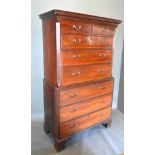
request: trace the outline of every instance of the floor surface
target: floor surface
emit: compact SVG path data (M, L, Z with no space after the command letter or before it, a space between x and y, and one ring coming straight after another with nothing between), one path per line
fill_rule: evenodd
M58 153L55 150L53 145L53 141L44 133L43 128L43 121L36 120L36 121L33 120L31 124L31 155L83 155L118 155L122 153L123 153L124 149L124 117L122 113L115 109L114 111L113 109L112 120L112 125L111 127L107 129L100 125L93 128L89 129L85 132L79 134L73 137L67 142L67 146L66 149Z

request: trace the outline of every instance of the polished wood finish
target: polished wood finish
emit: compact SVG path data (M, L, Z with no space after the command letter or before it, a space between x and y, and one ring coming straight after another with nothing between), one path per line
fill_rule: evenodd
M104 23L106 24L102 24L98 25L100 24L96 25L93 25L93 31L92 29L93 33L93 34L100 35L104 36L103 35L107 36L114 35L115 31L115 25L111 25Z
M107 108L104 108L106 109L100 110L98 111L84 116L67 122L63 123L61 123L60 128L60 137L63 138L73 134L74 133L78 132L91 126L95 124L96 124L100 123L109 118L111 114L111 109L112 111L111 107Z
M54 36L56 36L55 21L54 19L50 19L52 20L47 20L42 23L43 27L43 40L44 56L44 77L46 77L46 79L47 79L52 83L56 85L57 85L57 77L52 75L56 75L57 74L56 59L56 47L55 42L56 37Z
M73 88L60 91L60 106L63 106L72 104L76 102L82 101L88 99L92 97L95 97L107 94L112 93L113 89L113 80L108 81L95 83L94 83L84 86L77 87Z
M96 111L104 108L107 107L111 106L112 100L112 94L109 94L104 96L93 98L94 99L89 99L85 101L79 102L75 102L77 103L69 106L67 106L60 108L60 122L68 121L69 120L85 115Z
M113 37L109 36L111 37L95 36L91 36L75 35L62 35L61 38L61 47L63 50L76 49L112 49L113 47Z
M61 23L61 33L64 34L82 34L80 33L85 34L90 34L91 32L91 25L89 23L76 21L77 20L62 20Z
M61 20L62 19L64 18L71 19L69 18L74 19L89 21L92 21L94 23L98 22L102 23L105 22L103 23L107 22L109 24L114 24L117 28L117 25L121 23L121 21L119 20L113 19L102 17L91 15L90 15L79 13L72 12L68 11L56 10L52 10L50 11L39 15L39 17L43 20L51 19L55 17L56 17Z
M111 73L112 69L112 64L103 64L101 65L82 66L66 67L65 66L62 70L62 84L63 86L71 84L81 83L83 82L92 81L94 79L106 79L111 77L112 71Z
M112 61L112 51L110 50L86 50L88 51L82 50L77 50L75 51L62 51L62 65L64 66L85 65L104 63L111 63Z
M54 140L57 141L59 138L59 123L58 125L59 119L59 97L60 99L59 94L58 88L51 85L50 84L45 78L44 80L44 104L45 102L44 107L44 111L45 119L44 128L45 132L47 129L47 132L51 132L53 135Z
M116 28L121 21L112 19L76 13L57 10L52 10L52 11L39 15L42 20L43 32L44 62L44 110L45 116L44 129L45 133L53 136L55 144L54 145L58 152L64 149L66 140L70 138L73 135L97 125L102 124L108 128L111 124L111 118L113 89L112 64L113 46Z

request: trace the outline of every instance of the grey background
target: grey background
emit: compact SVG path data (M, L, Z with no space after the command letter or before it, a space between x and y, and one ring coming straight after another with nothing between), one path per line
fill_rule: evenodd
M123 50L122 56L121 71L120 78L119 89L118 98L118 102L117 106L120 112L121 111L123 114L124 112L124 52Z
M31 57L31 113L32 119L34 118L43 117L43 81L42 83L43 77L43 51L42 30L42 26L41 21L38 16L40 14L49 11L53 9L57 9L76 12L82 13L99 16L123 20L123 11L124 1L122 0L58 0L32 0L31 3L32 3L31 14L31 37L32 35L31 42L31 52L32 50ZM116 36L114 48L113 65L113 76L115 79L114 89L113 104L114 109L117 105L118 96L119 84L120 75L121 61L122 56L123 38L123 21L118 27L116 32Z

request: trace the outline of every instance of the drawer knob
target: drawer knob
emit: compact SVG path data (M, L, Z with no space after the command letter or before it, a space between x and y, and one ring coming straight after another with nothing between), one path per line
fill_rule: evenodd
M81 57L81 55L73 55L73 57L72 55L73 59L80 59Z
M105 30L108 32L110 32L110 29L108 28Z
M103 73L104 71L104 69L99 69L97 70L99 73Z
M73 72L72 75L74 76L78 76L82 73L78 72Z
M103 117L104 115L105 114L101 111L98 113L100 113L100 117Z
M74 30L78 31L83 27L81 25L77 26L78 25L74 25L72 26Z
M104 39L102 40L101 41L102 44L106 44L106 40Z
M104 90L106 87L104 86L102 86L99 88Z
M104 26L102 30L104 33L106 30L106 28Z
M75 128L76 126L76 124L70 124L69 127L71 128Z
M104 58L105 56L105 54L100 53L99 56L100 57Z
M74 94L70 94L70 97L76 97L77 95L77 93L72 93Z
M99 103L103 103L105 101L102 97L102 100L101 98Z
M76 44L80 44L81 43L81 39L76 39L78 40L74 39L73 38L73 42Z
M73 108L73 109L68 110L71 112L76 112L77 110L77 108Z

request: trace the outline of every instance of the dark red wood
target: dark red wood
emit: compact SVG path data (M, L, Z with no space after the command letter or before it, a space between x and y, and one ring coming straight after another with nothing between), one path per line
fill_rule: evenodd
M73 49L71 50L84 49L112 49L113 47L113 37L111 36L106 37L100 36L92 36L88 35L90 36L78 35L61 35L61 48L64 50L68 50Z
M64 86L72 84L80 83L94 80L95 79L106 79L111 77L112 73L112 64L101 64L103 65L98 65L82 66L66 67L62 68L62 85Z
M102 123L108 128L111 124L112 99L113 87L112 68L113 44L116 27L121 21L112 19L88 15L58 10L52 10L52 11L39 15L42 20L43 30L44 63L44 110L45 116L44 129L45 133L53 136L55 144L54 145L58 152L64 149L66 140L75 134Z
M65 66L70 66L85 65L100 64L107 63L111 63L112 61L112 50L78 50L74 51L70 50L71 51L62 51L62 65Z
M70 88L60 91L60 105L63 106L69 105L75 103L80 102L78 101L83 101L87 99L91 99L90 98L99 96L104 95L111 93L112 93L113 89L113 80L109 80L111 81L106 81L102 82L94 83L88 85L78 86L79 87L75 86L74 88Z
M97 124L103 122L103 121L108 119L109 118L111 114L111 109L112 111L111 107L109 107L104 109L84 116L70 121L64 122L66 123L61 123L60 128L60 137L63 138L67 136L72 135L74 133L78 132L95 124Z
M111 106L112 100L112 94L108 94L108 95L97 97L92 99L92 98L85 101L79 102L74 104L70 106L61 107L60 110L60 122L68 121L69 120L85 115L107 107Z

